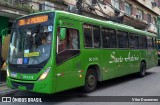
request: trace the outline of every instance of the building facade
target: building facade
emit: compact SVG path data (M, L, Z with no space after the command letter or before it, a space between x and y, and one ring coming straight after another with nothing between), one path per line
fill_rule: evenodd
M88 4L85 6L89 5L91 5L87 7L90 7L91 11L88 12L92 12L94 15L95 13L101 16L113 19L120 19L124 25L125 24L126 24L142 30L145 30L153 33L157 33L157 26L156 24L157 18L160 14L160 0L98 0L100 1L94 0L88 0L88 2L83 4ZM89 1L92 1L90 4ZM93 1L95 1L94 3L93 5ZM68 0L64 0L66 1ZM75 0L71 0L73 1ZM71 4L73 4L72 2Z
M124 23L128 25L130 25L136 28L148 31L153 33L157 33L157 26L156 24L157 18L160 14L160 10L159 6L160 7L159 3L160 1L158 0L105 0L107 1L116 8L121 11L124 17ZM114 5L115 4L117 5Z

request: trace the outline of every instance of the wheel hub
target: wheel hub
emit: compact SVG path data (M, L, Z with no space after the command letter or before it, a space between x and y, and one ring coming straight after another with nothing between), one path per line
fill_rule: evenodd
M93 86L95 83L95 77L93 75L89 75L91 76L88 76L88 84L89 86Z

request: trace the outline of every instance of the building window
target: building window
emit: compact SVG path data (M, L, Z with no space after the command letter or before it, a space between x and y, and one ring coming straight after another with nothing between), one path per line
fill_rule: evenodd
M153 22L154 26L156 23L156 19L157 18L153 17Z
M130 4L126 2L125 5L125 12L127 15L131 15L131 11L132 7L131 9L131 4Z
M147 14L147 18L148 16L147 21L149 23L151 23L151 15L149 14Z
M92 26L87 24L84 24L83 29L84 27L84 31L85 41L85 47L92 47L93 40L92 33Z
M143 18L143 11L139 9L137 9L136 18L137 16L137 18L142 20Z
M112 4L116 9L120 10L120 0L112 0Z

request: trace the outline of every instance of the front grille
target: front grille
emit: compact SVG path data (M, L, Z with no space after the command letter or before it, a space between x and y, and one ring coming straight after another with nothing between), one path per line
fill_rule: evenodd
M11 72L22 73L30 73L28 74L35 73L39 73L42 68L26 68L18 67L14 66L16 67L12 66L9 66L9 68Z
M26 87L27 90L32 90L34 86L34 84L32 83L26 83L14 82L12 81L11 83L14 88L19 88L17 87L22 86Z

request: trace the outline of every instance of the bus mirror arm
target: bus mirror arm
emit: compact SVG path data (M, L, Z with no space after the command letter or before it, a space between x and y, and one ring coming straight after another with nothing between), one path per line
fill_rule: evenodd
M60 31L60 39L63 40L65 39L66 35L66 28L61 28Z

